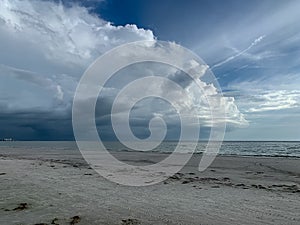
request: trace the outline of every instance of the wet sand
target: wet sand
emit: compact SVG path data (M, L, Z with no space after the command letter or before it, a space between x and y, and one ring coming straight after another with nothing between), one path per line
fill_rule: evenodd
M155 185L144 187L127 187L110 182L103 178L88 166L79 154L67 154L60 156L59 152L39 155L35 152L15 150L6 151L1 148L0 155L0 225L23 224L29 225L38 224L84 224L88 225L111 224L199 224L204 225L225 224L300 224L300 159L295 158L218 156L212 165L204 172L198 172L197 168L201 155L194 155L185 168L165 181ZM115 152L114 156L128 163L142 165L158 161L165 157L165 154L150 153Z

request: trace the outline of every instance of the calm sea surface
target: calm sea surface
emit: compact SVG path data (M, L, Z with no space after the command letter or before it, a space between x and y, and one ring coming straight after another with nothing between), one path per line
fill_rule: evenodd
M223 142L220 152L221 155L230 155L253 156L259 156L296 157L300 157L300 142ZM62 154L72 154L72 152L79 152L75 142L28 142L21 142L18 141L14 142L0 142L0 153L6 152L7 154L10 150L14 152L24 151L33 152L40 151L43 153L50 154L59 151L63 151ZM159 147L153 150L155 152L162 152L169 153L173 151L177 144L176 142L163 142ZM106 142L105 145L108 150L113 151L131 151L121 144L117 142ZM200 153L204 151L206 146L206 142L199 142L199 143L195 152ZM184 142L184 148L189 148L190 142Z

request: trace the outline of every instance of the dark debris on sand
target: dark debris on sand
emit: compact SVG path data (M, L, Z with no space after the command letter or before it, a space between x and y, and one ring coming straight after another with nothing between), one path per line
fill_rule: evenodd
M55 225L59 225L58 220L58 218L54 218L51 222L51 224Z
M13 209L15 211L19 211L23 210L28 209L28 204L26 203L20 203L19 206Z
M130 219L122 219L122 225L140 225L141 223L139 220L135 219L134 219L128 218Z
M74 216L69 219L72 220L68 223L71 225L74 225L79 223L81 220L80 216ZM54 218L51 222L50 224L53 225L59 225L59 220L58 218ZM47 223L35 223L37 224L33 224L36 225L50 225Z
M70 225L74 225L80 222L81 220L82 219L78 216L73 216L71 219Z
M180 182L183 184L188 184L193 183L193 187L198 188L199 184L204 183L208 184L212 184L211 188L219 188L221 184L222 185L234 187L238 188L247 189L253 188L258 189L269 191L280 191L294 193L300 193L300 190L297 184L277 184L265 186L261 184L253 184L233 183L232 180L228 177L219 178L213 177L199 177L192 173L182 174L184 173L176 173L165 181L164 180L164 184L168 184L171 182ZM255 172L258 174L262 174L262 172Z

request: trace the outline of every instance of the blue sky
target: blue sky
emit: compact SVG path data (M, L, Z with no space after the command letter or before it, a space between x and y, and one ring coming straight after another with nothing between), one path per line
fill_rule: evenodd
M0 137L13 137L17 139L40 140L72 139L71 113L70 113L74 91L80 77L89 64L106 51L121 44L139 40L154 40L173 41L194 51L208 64L218 81L225 97L233 100L237 109L229 112L238 119L235 124L229 124L225 140L300 140L300 26L299 1L264 0L260 1L223 1L219 0L207 1L152 0L144 1L98 1L94 0L84 1L34 1L0 0L0 126ZM105 126L107 113L101 112L99 130ZM148 133L139 125L136 132L139 137ZM110 131L103 136L109 139ZM134 115L139 119L137 110Z

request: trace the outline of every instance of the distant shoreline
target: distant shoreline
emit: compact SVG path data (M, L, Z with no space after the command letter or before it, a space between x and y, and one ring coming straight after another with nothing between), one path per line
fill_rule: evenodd
M257 157L295 158L300 158L300 142L296 141L294 142L290 141L280 142L257 142L224 141L217 155L228 156ZM30 151L36 152L37 150L42 152L45 150L52 154L63 154L67 152L80 155L76 141L5 141L0 143L0 152L12 152L17 151L19 155ZM177 142L164 141L156 148L146 152L152 153L169 154L173 152L177 145ZM136 151L129 148L118 142L102 142L108 151L112 152L133 152L137 153L145 151ZM198 142L196 149L189 149L189 142L184 142L182 145L182 153L192 153L200 156L205 150L207 146L207 142ZM26 151L21 150L26 148Z
M221 142L300 142L300 140L265 140L267 141L261 140L225 140ZM17 142L77 142L74 140L18 140L13 139L10 141ZM162 141L165 142L178 142L178 140L165 140L167 141ZM198 143L204 143L208 142L208 140L199 140ZM118 142L120 141L103 141L105 143ZM4 142L7 140L0 139L0 142ZM192 141L187 140L183 142L194 142ZM212 140L211 142L213 142ZM218 142L217 140L216 142Z

